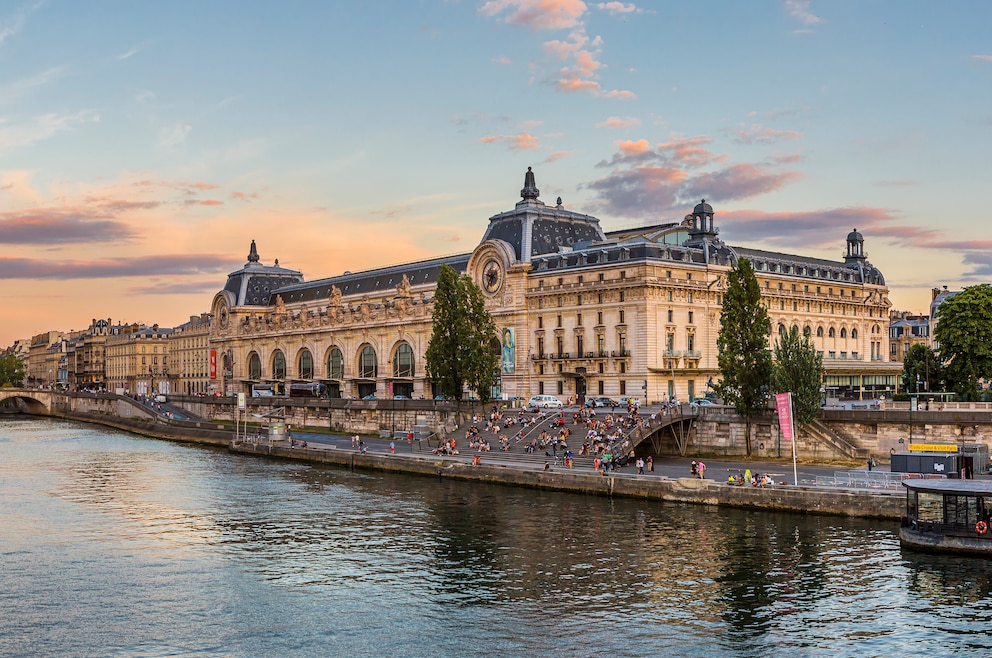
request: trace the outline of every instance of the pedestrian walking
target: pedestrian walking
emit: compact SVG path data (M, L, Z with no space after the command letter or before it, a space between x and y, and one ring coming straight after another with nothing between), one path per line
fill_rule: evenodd
M699 474L699 479L704 479L705 477L706 465L702 461L698 461L697 467Z
M389 445L391 455L395 453L395 444L392 440Z
M654 468L653 457L649 455L646 460L648 467L648 471L650 472L654 472Z
M644 473L644 461L642 458L638 458L636 462L637 471L638 475L643 475Z
M698 467L697 462L693 460L690 465L690 469L691 477L694 478L697 476L698 471Z

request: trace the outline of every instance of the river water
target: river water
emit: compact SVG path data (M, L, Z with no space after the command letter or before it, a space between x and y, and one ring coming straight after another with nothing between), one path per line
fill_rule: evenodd
M919 555L899 548L895 523L729 510L557 493L264 460L61 421L9 418L0 420L0 653L4 656L705 656L838 656L989 655L992 651L992 560Z

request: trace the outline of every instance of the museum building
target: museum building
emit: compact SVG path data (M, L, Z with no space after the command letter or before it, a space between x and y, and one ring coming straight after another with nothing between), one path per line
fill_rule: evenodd
M479 245L469 253L308 281L297 271L262 263L253 240L246 265L231 274L211 305L210 380L214 391L286 394L295 386L325 392L332 397L433 398L424 359L432 329L433 293L442 263L469 277L480 287L499 330L502 358L496 397L527 398L533 395L635 397L650 403L675 397L684 401L704 396L719 377L716 346L727 273L740 257L753 263L772 323L769 343L794 326L809 336L824 358L826 393L868 397L895 392L901 364L889 362L889 295L882 273L868 262L863 237L856 229L848 234L843 262L729 246L720 239L711 205L702 200L683 221L604 233L597 218L565 209L560 198L553 207L541 202L534 174L528 167L520 200L512 210L493 215Z

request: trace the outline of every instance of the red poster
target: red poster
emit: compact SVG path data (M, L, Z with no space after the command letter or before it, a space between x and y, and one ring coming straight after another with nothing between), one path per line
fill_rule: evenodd
M217 379L217 357L216 350L210 350L209 361L209 375L210 379Z
M775 395L780 428L782 434L782 438L787 441L792 441L791 402L791 393L779 393Z

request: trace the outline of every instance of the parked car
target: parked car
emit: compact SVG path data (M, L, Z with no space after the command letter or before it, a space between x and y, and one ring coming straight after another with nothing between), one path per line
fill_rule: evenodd
M699 398L690 403L692 407L709 406L714 406L714 404L711 400L704 398Z
M619 407L623 406L619 402L606 397L587 397L584 404L588 407Z
M377 399L376 395L374 394L370 394L360 398L363 400L373 400Z
M564 405L562 401L555 396L549 395L534 395L528 401L527 406L538 409L543 408L553 408L562 409Z

